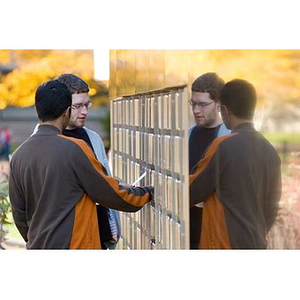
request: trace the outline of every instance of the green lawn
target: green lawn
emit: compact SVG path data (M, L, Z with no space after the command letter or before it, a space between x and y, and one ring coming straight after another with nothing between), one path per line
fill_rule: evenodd
M300 145L300 133L285 133L277 132L275 133L262 133L270 142L279 143L287 142L288 143L296 145L296 144Z

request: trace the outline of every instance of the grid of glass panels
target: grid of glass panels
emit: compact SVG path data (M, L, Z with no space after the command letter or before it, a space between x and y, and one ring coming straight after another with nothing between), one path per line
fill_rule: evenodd
M187 133L188 123L187 89L185 85L150 92L121 97L111 101L111 131L113 175L122 182L133 184L142 174L146 175L135 185L151 185L155 186L154 201L145 205L139 212L133 213L120 212L122 230L119 249L189 249L189 214L188 139Z

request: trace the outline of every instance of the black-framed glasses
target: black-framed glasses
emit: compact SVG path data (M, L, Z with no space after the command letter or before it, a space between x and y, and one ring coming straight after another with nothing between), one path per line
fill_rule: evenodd
M198 103L191 100L189 100L189 103L190 105L193 109L197 107L199 108L203 108L204 109L211 104L215 102L213 101L208 103L202 102L200 102Z
M86 109L87 109L92 106L93 102L92 101L88 101L88 102L84 104L85 103L80 103L71 105L71 108L78 110L84 109L83 108L85 105Z

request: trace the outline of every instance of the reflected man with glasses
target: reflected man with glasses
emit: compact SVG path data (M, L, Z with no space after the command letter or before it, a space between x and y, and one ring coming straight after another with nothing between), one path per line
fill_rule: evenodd
M209 146L215 138L229 134L230 132L224 124L220 115L220 93L225 83L223 79L213 72L209 72L202 75L195 79L195 80L192 84L191 92L192 90L191 98L189 102L191 106L195 121L195 125L189 129L189 173L192 174L195 167ZM195 206L190 209L190 249L198 249L199 247L202 219L202 206Z

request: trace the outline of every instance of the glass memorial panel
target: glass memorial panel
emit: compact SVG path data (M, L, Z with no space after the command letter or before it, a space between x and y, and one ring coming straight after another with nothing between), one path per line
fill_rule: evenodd
M112 141L113 175L121 181L136 185L151 185L155 187L154 195L155 201L147 204L139 211L135 213L120 213L122 231L118 249L189 249L189 233L187 224L189 224L188 163L188 139L187 135L188 123L188 106L183 102L187 100L186 86L180 86L118 98L111 104ZM145 173L143 179L136 180Z

